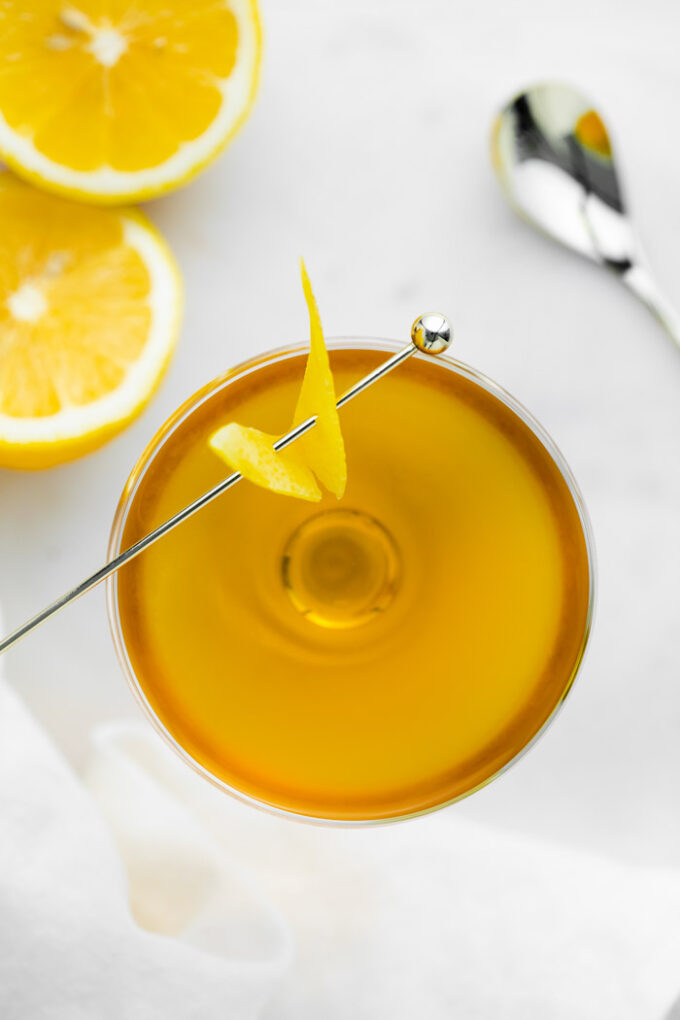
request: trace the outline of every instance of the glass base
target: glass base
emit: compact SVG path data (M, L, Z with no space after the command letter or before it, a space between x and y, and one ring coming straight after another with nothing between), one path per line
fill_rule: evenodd
M304 522L293 534L286 546L282 560L282 572L285 589L295 608L310 621L327 628L347 628L365 624L388 607L398 587L400 568L400 560L397 548L390 534L378 521L366 514L357 511L331 510L317 515Z

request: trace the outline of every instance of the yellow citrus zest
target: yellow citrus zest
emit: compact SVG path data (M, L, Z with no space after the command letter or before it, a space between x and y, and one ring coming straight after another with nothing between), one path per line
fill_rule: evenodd
M318 419L312 429L279 453L272 448L277 437L236 423L227 424L210 437L210 446L233 470L241 473L243 477L271 491L316 502L322 497L314 476L340 499L345 492L347 474L345 453L337 409L334 385L317 306L304 263L301 259L301 270L303 289L309 312L311 333L310 348L303 381L291 428L314 416Z
M253 428L234 423L229 423L212 435L209 442L212 449L228 463L232 469L242 474L244 478L271 491L315 502L320 500L321 492L310 469L303 464L292 450L275 451L272 446L278 437Z
M346 458L336 402L335 389L317 305L303 259L300 263L303 288L310 319L310 350L301 391L295 411L293 424L297 425L314 414L318 418L313 429L298 440L296 444L299 455L311 468L323 485L339 499L344 495L347 478Z

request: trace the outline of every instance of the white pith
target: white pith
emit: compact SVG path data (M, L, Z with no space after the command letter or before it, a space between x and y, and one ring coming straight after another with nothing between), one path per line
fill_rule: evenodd
M8 296L6 303L13 318L18 321L35 322L44 315L48 308L47 300L41 288L35 282L27 281Z
M128 45L125 36L113 28L103 28L94 31L87 48L101 65L105 67L113 67L126 50Z
M151 322L145 346L138 359L132 364L120 386L90 404L65 408L57 413L37 418L20 418L0 414L0 443L23 445L51 443L81 437L113 423L128 419L152 391L167 360L179 314L179 291L175 269L162 244L151 231L128 215L121 213L123 222L123 242L139 254L149 272L150 286L147 302L151 310Z
M80 191L108 197L127 196L136 193L153 192L182 179L208 160L235 128L248 104L255 74L258 50L257 27L251 0L223 0L223 6L235 15L238 25L238 43L235 66L227 79L214 79L215 86L221 92L222 101L218 114L204 133L194 140L182 143L171 157L159 165L136 171L120 171L106 165L92 171L78 171L53 161L35 148L31 138L14 130L0 113L0 147L10 161L15 161L25 171L70 191ZM97 60L103 64L102 54L110 60L113 55L111 41L105 39L99 54L92 50ZM103 29L97 32L101 39L102 32L115 30ZM89 48L96 44L96 35Z

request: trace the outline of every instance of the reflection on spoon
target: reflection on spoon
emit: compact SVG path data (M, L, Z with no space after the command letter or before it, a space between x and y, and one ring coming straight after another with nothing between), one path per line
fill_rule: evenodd
M557 83L547 83L522 91L502 109L492 128L492 161L503 190L516 211L544 233L617 274L623 283L644 302L680 347L680 319L662 295L642 260L617 173L609 134L602 118L587 98L569 86Z

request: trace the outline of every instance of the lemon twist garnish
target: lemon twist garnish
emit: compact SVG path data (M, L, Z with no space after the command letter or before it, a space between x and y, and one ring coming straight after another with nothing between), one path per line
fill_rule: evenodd
M335 388L317 306L303 260L301 260L302 285L310 317L310 348L303 382L293 418L292 428L313 416L317 417L316 425L290 448L277 452L272 448L278 437L237 423L230 423L216 431L210 438L210 446L234 471L238 471L244 478L271 491L315 502L321 500L321 492L315 477L340 500L345 491L347 475L345 454L336 402Z

